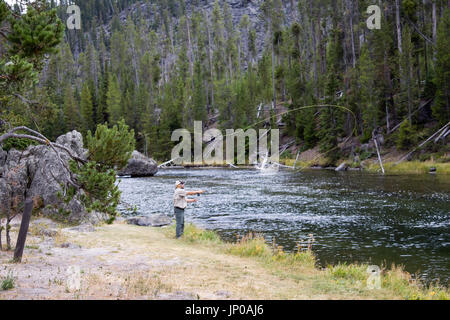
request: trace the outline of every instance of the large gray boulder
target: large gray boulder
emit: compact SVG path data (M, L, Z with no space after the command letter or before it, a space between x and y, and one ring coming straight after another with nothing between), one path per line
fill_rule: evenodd
M61 161L54 150L45 145L29 146L25 151L10 150L5 156L0 150L0 173L0 210L11 208L20 212L23 203L26 197L32 197L36 208L46 215L59 215L67 212L69 221L78 222L90 222L95 223L99 222L101 215L97 214L88 213L80 200L81 190L66 204L58 194L63 194L65 189L61 186L68 186L68 173L66 168L62 165L61 159L67 168L70 157L66 152L60 152ZM57 143L63 145L71 150L73 154L85 160L87 155L87 150L83 148L83 139L81 134L76 131L72 131L58 138Z
M153 176L157 173L158 169L157 163L153 159L149 158L137 151L132 152L132 156L128 162L128 165L122 170L117 173L121 176L144 177Z
M172 219L166 215L160 214L162 215L141 216L129 218L127 219L127 223L130 224L141 226L160 227L169 225L172 223Z

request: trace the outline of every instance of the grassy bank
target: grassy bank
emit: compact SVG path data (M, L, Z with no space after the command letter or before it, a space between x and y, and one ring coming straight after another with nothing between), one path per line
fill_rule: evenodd
M310 295L329 295L334 299L349 298L374 299L417 299L421 300L440 299L448 300L450 296L448 289L433 285L426 287L412 279L410 274L406 272L399 266L392 266L388 269L382 268L380 274L380 289L369 289L368 284L369 275L368 271L369 265L363 264L340 264L336 266L329 266L324 269L317 268L315 256L310 246L303 247L299 245L296 253L286 253L282 247L275 244L269 246L261 236L251 234L241 238L234 243L223 243L217 234L213 232L199 229L192 225L188 225L181 241L193 246L197 245L206 246L210 249L229 255L241 257L246 261L254 261L261 265L270 273L282 279L290 279L298 283L300 288L308 290ZM166 236L170 237L174 232L173 227L164 231Z
M450 163L442 163L431 161L427 161L423 162L419 161L405 161L397 164L394 162L383 162L383 164L386 174L393 174L397 175L406 174L429 174L431 169L436 169L435 173L439 175L450 175ZM376 173L381 172L381 168L377 160L368 160L360 164L352 163L348 166L355 168L362 168L362 172ZM326 159L319 159L315 161L304 162L298 161L296 165L297 169L307 169L316 166L324 166ZM288 166L293 166L295 162L295 159L283 159L281 163Z
M277 244L268 245L261 236L251 235L240 238L234 243L224 243L216 233L199 229L192 225L187 225L185 234L182 239L175 239L174 226L158 229L134 226L121 223L96 228L95 232L72 231L62 228L52 236L30 233L22 264L11 263L12 252L0 252L0 261L3 267L0 271L0 281L4 289L0 290L0 299L270 299L448 299L450 295L448 289L442 289L435 286L424 288L398 267L381 270L380 289L370 289L367 285L368 276L367 265L356 264L331 266L324 269L317 268L314 253L307 244L301 247L294 253L287 253ZM77 264L81 269L81 289L74 291L66 288L67 268Z
M386 174L428 174L432 168L436 168L436 174L443 175L450 175L450 163L438 163L429 161L425 162L415 161L410 161L408 162L402 162L398 164L391 162L383 163ZM376 162L372 162L367 165L364 169L370 172L381 172L381 166Z

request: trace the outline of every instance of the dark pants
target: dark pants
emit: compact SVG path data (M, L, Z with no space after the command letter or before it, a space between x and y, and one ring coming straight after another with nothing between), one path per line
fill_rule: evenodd
M174 209L176 220L176 237L179 238L184 232L184 209L183 209L176 207Z

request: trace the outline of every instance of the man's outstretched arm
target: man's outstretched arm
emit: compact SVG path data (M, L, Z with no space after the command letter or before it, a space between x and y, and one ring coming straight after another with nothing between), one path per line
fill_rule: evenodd
M206 193L205 192L204 190L200 190L198 191L186 191L186 195L194 195Z

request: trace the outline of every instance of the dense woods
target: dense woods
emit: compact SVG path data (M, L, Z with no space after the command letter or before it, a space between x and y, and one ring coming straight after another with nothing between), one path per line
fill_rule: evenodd
M134 130L138 149L158 159L167 160L170 156L172 130L180 128L192 128L194 120L202 120L206 126L222 128L246 128L256 123L256 127L281 125L285 136L294 137L303 151L318 146L333 161L348 154L335 152L338 144L351 135L357 136L363 144L371 139L374 130L386 135L393 145L406 150L429 136L450 120L450 36L450 2L439 0L352 1L348 0L243 0L237 1L215 0L74 0L81 10L82 30L66 30L63 42L55 53L47 53L39 81L26 89L24 95L33 102L31 112L19 98L1 98L1 118L38 129L51 139L74 128L86 134L107 121L112 126L122 119ZM381 30L367 28L367 8L374 3L381 8ZM57 11L62 21L66 21L68 1L48 1ZM0 50L1 69L5 65L3 44ZM2 28L10 28L4 23Z

